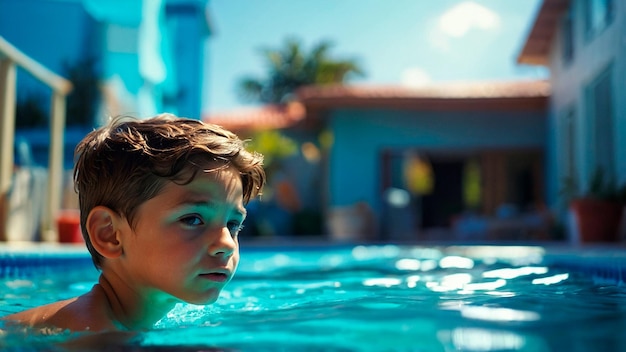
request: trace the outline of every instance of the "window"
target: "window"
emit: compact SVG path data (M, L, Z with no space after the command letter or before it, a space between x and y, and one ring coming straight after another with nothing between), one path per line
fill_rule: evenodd
M589 120L592 133L591 138L593 161L591 172L597 167L602 168L607 175L614 175L615 169L615 148L613 106L612 97L611 66L598 75L596 79L589 84L586 88L588 118Z
M566 15L563 19L561 26L562 42L561 41L562 51L562 60L565 65L569 64L573 60L574 52L574 46L573 23L573 8L571 5Z
M577 167L576 158L576 113L574 108L572 107L563 114L561 120L561 132L560 155L559 159L562 164L560 170L563 182L568 182L567 187L577 187L577 178L576 171Z
M613 0L586 0L585 3L584 13L585 19L585 31L587 39L590 39L596 36L607 27L609 26L613 18L614 4Z

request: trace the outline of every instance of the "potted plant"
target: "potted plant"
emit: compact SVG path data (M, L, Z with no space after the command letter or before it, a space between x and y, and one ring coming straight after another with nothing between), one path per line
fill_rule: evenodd
M575 216L576 224L581 242L615 242L619 240L619 229L621 222L624 206L626 203L626 184L621 185L617 185L614 178L606 176L604 170L600 167L594 171L589 186L584 194L571 196L570 207ZM570 189L570 194L578 188L569 180L565 187Z

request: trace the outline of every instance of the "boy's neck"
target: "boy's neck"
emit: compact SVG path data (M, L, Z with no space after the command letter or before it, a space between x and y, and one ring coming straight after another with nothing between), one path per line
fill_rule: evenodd
M107 298L109 305L112 320L122 330L141 330L150 329L175 306L175 302L153 302L139 294L136 290L129 286L118 276L114 274L105 275L103 272L100 276L98 285Z

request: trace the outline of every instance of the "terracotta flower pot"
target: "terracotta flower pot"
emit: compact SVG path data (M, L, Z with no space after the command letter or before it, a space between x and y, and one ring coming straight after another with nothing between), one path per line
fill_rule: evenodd
M571 206L576 216L579 233L581 242L613 242L618 241L618 234L624 206L621 202L587 198L573 200Z
M59 242L64 243L79 243L84 241L82 235L80 225L80 215L78 210L61 210L57 218L57 225L59 238Z

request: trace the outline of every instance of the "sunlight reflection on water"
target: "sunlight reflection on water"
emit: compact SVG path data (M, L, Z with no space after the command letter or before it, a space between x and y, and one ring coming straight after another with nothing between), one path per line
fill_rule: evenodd
M293 250L243 251L239 270L216 303L210 306L178 305L150 331L143 332L131 343L135 346L198 346L240 350L281 348L287 349L362 350L410 350L437 351L446 350L491 351L511 350L526 351L552 351L556 345L567 350L576 340L575 334L586 331L587 321L596 329L603 325L606 331L597 332L596 338L610 339L609 330L621 324L605 320L607 316L626 321L626 313L615 307L626 306L626 292L618 286L597 286L597 280L557 267L542 264L543 249L538 247L470 247L424 248L385 245ZM0 309L18 310L87 291L96 277L91 270L84 277L56 276L44 269L41 276L29 274L24 277L8 277L0 281L1 291ZM0 343L18 345L23 342L13 336L0 336ZM564 332L558 327L572 323L572 318L581 323ZM567 338L556 338L568 333Z

